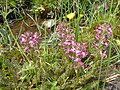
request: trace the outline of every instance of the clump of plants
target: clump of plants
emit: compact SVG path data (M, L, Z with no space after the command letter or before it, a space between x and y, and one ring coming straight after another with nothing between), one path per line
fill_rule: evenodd
M19 40L20 38L20 42L23 48L24 48L24 52L28 51L30 48L39 48L35 46L39 46L37 44L39 40L40 36L37 32L33 33L28 31L23 34L21 34Z
M83 42L80 43L75 41L75 34L71 33L70 29L68 28L66 28L66 24L63 22L57 26L57 38L60 39L61 43L57 44L60 46L61 46L63 51L65 52L66 56L67 56L73 60L75 62L79 63L81 67L82 65L83 69L85 66L83 62L80 60L84 58L88 55L88 52L86 50L87 44ZM73 68L76 68L76 64L74 65L75 67Z
M111 66L115 66L118 62L119 64L120 42L118 32L114 32L116 28L115 29L117 23L114 18L118 12L116 12L119 4L115 3L116 7L112 7L114 1L109 2L108 0L105 0L104 3L99 1L81 0L57 0L59 1L53 0L30 0L28 3L28 0L19 1L17 0L6 0L6 2L0 1L3 4L0 8L1 12L0 16L0 20L1 18L5 21L0 24L0 90L5 90L14 89L19 90L23 89L30 90L36 89L34 90L100 90L105 88L109 80L108 76L110 76L109 72L111 73L115 68L115 72L119 73L116 67L112 68ZM9 18L9 15L13 12L20 17L24 14L26 19L26 14L33 20L34 24L28 24L24 19L22 24L26 24L28 27L26 32L21 33L17 36L14 35L12 31L10 26L14 27L14 20ZM39 23L39 17L45 16L45 19L49 19L44 14L50 15L52 19L52 14L54 14L57 20L54 19L46 21L42 21L40 18L40 26ZM37 32L32 32L30 28L36 26L39 31ZM54 23L54 29L55 30L51 31L52 23ZM35 15L35 19L31 16L34 14ZM94 27L95 22L99 23ZM29 5L26 7L25 1ZM107 8L107 2L110 3ZM50 33L48 38L47 33ZM44 28L44 24L47 26ZM102 21L101 19L106 19ZM68 18L69 20L65 19ZM115 8L115 10L112 9ZM111 83L110 86L111 89Z
M93 48L94 46L96 50L94 51L98 53L97 54L101 57L99 58L103 58L107 59L107 54L108 48L110 44L110 38L111 38L113 34L112 31L112 27L109 25L105 23L104 24L100 24L99 26L95 31L95 35L93 41Z

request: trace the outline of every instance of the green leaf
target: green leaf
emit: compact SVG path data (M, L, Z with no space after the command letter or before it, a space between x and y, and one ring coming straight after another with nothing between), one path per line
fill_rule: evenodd
M8 0L8 5L9 3L12 7L16 7L16 2L13 0Z
M13 1L9 3L14 7L16 7L16 3L17 2Z
M83 87L81 90L90 90L94 88L99 84L98 80L91 82L87 84L84 86Z
M56 89L57 81L54 81L50 84L52 84L51 90L58 90Z

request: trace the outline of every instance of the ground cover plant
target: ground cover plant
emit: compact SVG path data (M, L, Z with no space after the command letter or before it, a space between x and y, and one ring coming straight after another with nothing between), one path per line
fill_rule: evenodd
M43 0L2 0L0 3L0 90L120 90L120 0Z

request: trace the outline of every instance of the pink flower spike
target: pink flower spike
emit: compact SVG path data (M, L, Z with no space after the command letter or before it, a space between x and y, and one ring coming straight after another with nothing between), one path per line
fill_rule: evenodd
M20 42L23 44L25 44L29 41L27 39L23 38L21 38Z
M100 29L96 29L97 34L101 34L102 32Z
M26 35L25 34L21 34L20 37L25 38L26 38Z
M108 32L109 35L112 36L112 32Z
M105 38L108 39L110 39L110 36L107 34L105 34Z
M100 40L100 36L97 34L96 33L95 38L96 40Z
M33 47L35 43L34 41L29 41L30 46Z
M71 42L70 41L66 41L63 43L65 46L69 45L67 46L71 45Z
M87 43L84 42L82 43L81 44L82 47L87 47Z
M73 61L75 58L74 57L69 55L69 59L70 57Z
M107 46L109 45L109 42L105 42L104 45Z
M35 38L37 37L37 33L35 32L33 35L34 39Z
M96 48L98 48L98 44L95 42L93 42L93 46Z
M64 53L67 55L69 54L70 50L71 49L66 49L68 50Z
M70 52L75 53L75 48L74 47L70 49Z
M64 31L68 32L69 30L69 28L68 28Z
M88 52L84 51L81 53L83 59L84 58L88 55Z
M27 46L26 48L25 46L24 52L28 51L28 50L31 48Z
M75 69L73 70L77 70L77 65L75 64L73 68Z
M81 51L77 50L76 51L76 56L77 56L81 55Z
M61 31L57 26L57 32L60 33Z
M73 41L75 38L75 34L71 34L71 37Z
M101 26L97 29L102 30L102 26Z
M63 39L65 36L65 34L62 34Z
M62 46L61 42L60 44L59 42L58 46Z
M112 33L112 28L110 27L109 26L108 31Z
M107 53L108 52L104 51L103 55L106 60L107 58Z
M77 42L73 41L72 42L72 46L75 46L73 47L77 46Z
M59 33L57 36L57 38L59 38L60 40L61 37Z
M80 66L83 68L85 68L85 66L83 62L80 62Z
M78 62L82 61L81 60L80 58L77 58L73 61Z
M105 43L104 39L103 41L102 39L101 44L104 45Z
M38 38L33 38L32 40L34 43L37 42Z
M107 59L107 54L106 53L108 52L104 51L105 52L100 51L100 56L104 58L105 59Z
M39 36L36 32L33 36L35 40L38 40L39 38Z

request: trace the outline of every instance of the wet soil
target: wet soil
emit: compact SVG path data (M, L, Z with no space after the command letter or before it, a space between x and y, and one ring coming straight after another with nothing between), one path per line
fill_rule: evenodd
M24 33L25 31L38 32L38 29L33 20L29 18L25 18L27 19L18 20L14 22L13 21L13 26L11 23L10 26L12 31L14 35L18 35L20 33ZM38 24L41 25L42 24L44 20L40 19L38 21L34 21ZM35 20L35 19L34 18L34 20Z

